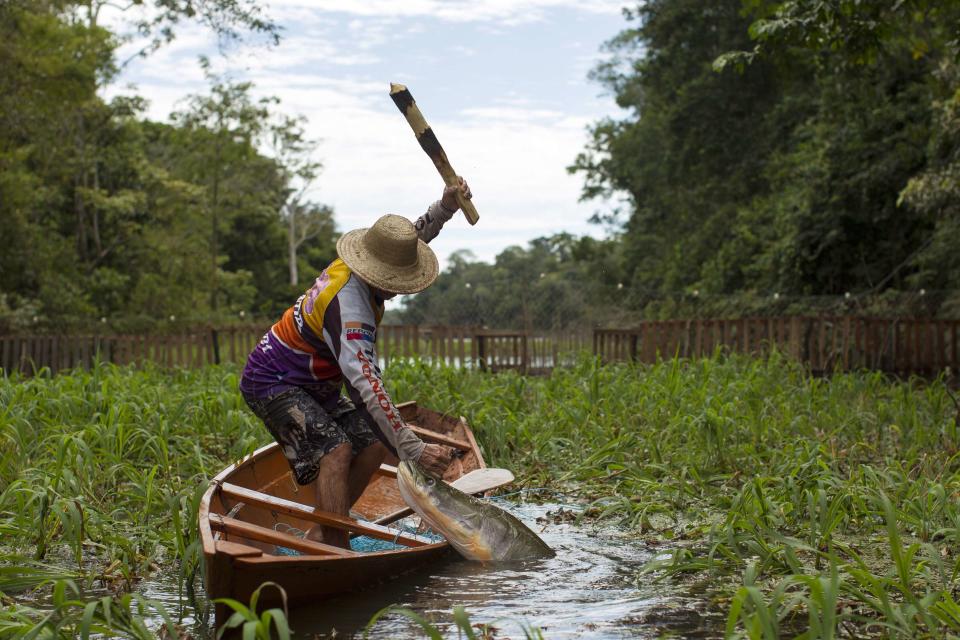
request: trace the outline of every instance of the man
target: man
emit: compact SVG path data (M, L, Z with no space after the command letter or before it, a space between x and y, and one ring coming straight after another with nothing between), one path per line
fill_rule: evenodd
M250 408L264 423L282 449L299 484L317 483L317 508L346 516L389 450L403 460L415 460L434 475L440 475L452 460L453 448L423 442L403 421L382 382L375 347L377 328L384 312L384 302L398 294L412 294L429 287L438 275L438 261L428 244L458 209L455 187L446 187L442 196L415 223L396 215L384 215L370 228L347 232L337 243L338 256L261 340L249 356L239 387ZM306 533L309 539L348 548L348 532L317 525ZM460 177L459 190L466 199L472 197L467 183ZM350 400L339 393L345 384Z

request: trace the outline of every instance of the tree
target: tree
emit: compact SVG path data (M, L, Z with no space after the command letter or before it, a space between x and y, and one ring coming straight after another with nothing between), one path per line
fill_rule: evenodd
M950 164L949 133L935 131L951 118L936 115L956 90L941 70L957 56L960 4L955 0L909 0L893 3L852 0L724 0L650 0L626 15L633 25L608 44L615 55L593 73L630 112L627 117L595 124L592 143L570 168L584 176L583 198L626 192L633 207L622 234L629 289L651 293L630 298L653 310L654 300L680 297L690 293L757 296L877 293L892 287L916 286L918 269L927 269L926 282L947 282L929 272L934 262L919 263L937 223L932 212L954 210L942 203L925 209L917 193L940 181Z
M91 310L83 281L87 273L91 222L82 193L77 189L90 174L90 166L97 153L77 154L77 148L87 150L92 143L87 131L112 111L96 94L99 79L111 76L113 43L108 31L63 20L59 3L12 2L0 4L0 225L9 240L0 258L0 290L11 308L30 307L39 319L60 305L82 312Z
M322 164L312 157L318 142L306 138L303 126L303 118L282 117L271 128L271 137L274 153L288 186L281 214L286 219L289 284L293 286L299 285L298 250L306 242L325 232L332 234L332 211L327 207L304 202L304 198L319 174Z
M275 45L280 41L280 28L266 15L256 0L126 0L120 3L109 0L55 0L48 3L66 12L72 11L86 18L89 28L99 28L102 11L108 8L121 13L126 19L126 24L137 36L148 41L130 58L146 56L175 39L176 29L182 21L191 20L198 22L218 37L221 48L240 39L247 33L266 37L269 42ZM133 34L123 34L118 37L123 40L133 40Z
M221 193L222 183L244 167L244 162L256 154L256 145L267 130L271 115L269 107L277 103L277 99L272 97L254 99L251 94L252 82L236 83L213 74L208 59L201 59L201 64L211 85L209 95L194 95L189 98L187 110L172 114L172 119L190 133L189 139L195 144L192 149L193 171L200 181L207 185L206 212L210 221L210 253L212 281L210 306L215 312L218 308L221 253L220 241L222 212Z
M221 81L206 101L197 98L194 111L175 127L143 121L143 101L137 97L103 101L98 91L116 75L115 50L124 37L105 28L102 13L107 6L123 8L123 18L138 24L140 34L154 39L144 52L172 38L177 24L194 19L210 27L223 41L237 38L245 31L276 36L276 30L251 0L136 0L120 6L99 0L12 0L0 4L0 226L11 240L0 254L0 328L48 326L61 331L96 318L123 316L126 328L146 327L168 316L201 318L215 306L228 311L271 305L284 288L284 227L279 214L288 185L281 166L258 151L256 138L263 133L258 108L245 89Z
M845 157L839 157L836 166L850 178L839 181L826 174L833 184L808 183L812 192L828 193L842 207L821 206L835 217L854 221L858 210L870 215L855 231L861 245L851 250L850 233L833 235L838 253L860 260L859 264L844 264L843 255L827 261L856 276L842 286L878 291L889 286L938 289L956 288L960 281L960 270L956 261L960 196L954 187L957 173L956 98L960 83L956 65L960 52L960 3L955 0L909 0L893 3L863 3L852 0L819 0L815 2L750 2L754 21L749 28L755 43L751 51L733 51L719 57L715 66L748 65L762 59L780 59L804 56L812 60L821 87L820 145L829 160L843 144L850 148ZM869 227L887 229L887 237L873 231L864 233Z
M593 77L609 88L629 115L623 120L606 119L594 126L592 143L570 169L585 175L584 199L619 191L628 194L633 209L625 225L623 237L628 283L634 289L669 292L706 288L711 258L730 233L730 222L738 206L768 189L763 169L770 157L783 145L783 133L810 108L801 102L783 105L781 98L786 88L770 64L751 65L743 74L713 72L712 61L735 43L746 45L748 20L742 15L739 0L708 2L701 0L653 0L626 14L637 26L625 30L607 44L614 57L594 70Z
M534 331L564 330L601 324L617 315L617 307L622 301L617 240L604 241L562 233L532 240L527 247L512 246L499 253L492 264L480 262L468 251L455 252L450 258L448 267L430 288L405 300L404 309L396 314L403 322L476 326Z

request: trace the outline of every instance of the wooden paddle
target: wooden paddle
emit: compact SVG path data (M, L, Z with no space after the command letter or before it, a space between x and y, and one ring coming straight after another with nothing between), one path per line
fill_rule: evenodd
M498 468L481 468L470 472L449 483L453 487L468 494L475 495L481 494L511 483L514 479L513 473L506 469ZM374 521L375 524L387 524L410 515L413 511L408 507L382 517Z
M472 494L480 494L509 484L514 481L514 476L512 472L506 469L498 468L481 468L470 472L464 475L450 483L451 486L465 493Z

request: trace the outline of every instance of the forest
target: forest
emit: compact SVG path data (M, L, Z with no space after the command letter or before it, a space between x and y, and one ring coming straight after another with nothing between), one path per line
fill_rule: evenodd
M102 321L114 330L143 331L166 319L198 322L237 319L239 312L272 314L282 309L303 284L335 257L335 229L331 208L302 199L304 188L320 169L298 118L284 114L275 100L253 98L250 84L214 75L205 60L210 91L193 97L164 124L144 118L144 98L103 99L101 91L120 70L115 52L122 40L97 22L102 2L38 2L17 0L0 5L0 222L5 240L0 259L0 330L80 331ZM136 25L141 33L156 34L143 56L173 37L178 22L192 16L208 25L222 39L240 38L240 32L271 37L277 32L252 2L196 3L156 1L157 20Z
M387 318L393 321L560 328L654 318L831 312L955 317L960 305L960 1L926 0L878 3L850 0L651 0L624 10L623 29L607 42L608 56L590 75L624 111L591 127L589 144L568 169L583 179L582 198L620 203L614 213L594 216L603 238L558 233L503 250L491 264L465 251L455 253L434 288L408 299ZM300 118L287 114L276 99L254 99L251 85L207 71L209 91L192 97L164 123L145 118L145 98L103 98L122 65L138 63L116 57L122 38L98 20L102 1L13 0L0 4L0 221L5 246L0 255L0 332L64 332L106 327L118 331L147 331L175 321L204 323L275 317L335 255L336 212L303 194L323 168ZM153 0L154 18L134 25L149 38L141 57L165 45L185 20L200 21L220 38L280 39L281 33L256 2Z
M593 219L611 231L605 241L557 235L502 252L493 265L456 259L437 286L410 301L407 318L447 317L457 323L465 306L447 293L481 285L493 325L519 312L497 309L501 291L521 288L543 315L532 324L549 327L584 319L594 324L626 317L698 317L819 312L956 316L960 306L960 3L948 1L870 2L839 0L772 2L760 0L651 0L625 12L627 26L606 44L613 57L591 73L614 96L627 115L594 124L591 144L569 166L584 179L582 198L623 197L618 213Z

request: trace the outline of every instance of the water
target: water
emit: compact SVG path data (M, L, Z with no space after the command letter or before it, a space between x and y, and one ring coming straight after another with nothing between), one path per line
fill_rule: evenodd
M370 618L379 610L393 604L406 607L429 619L449 637L458 637L451 613L455 605L465 607L473 623L493 624L499 630L496 637L522 638L524 627L538 627L548 640L567 638L657 638L667 631L685 637L704 637L712 635L701 630L704 619L688 602L667 594L669 587L646 580L637 581L637 572L655 554L643 541L613 529L574 524L570 505L528 503L503 505L535 531L558 553L553 559L501 566L467 562L452 552L448 559L369 590L324 601L313 607L301 607L291 612L291 625L297 637L313 639L361 637ZM370 630L370 638L423 638L423 632L415 622L396 614L383 618ZM176 579L162 580L144 583L142 591L176 611ZM188 617L198 635L208 631L197 627L198 622ZM720 630L715 619L711 628Z

